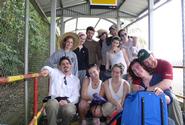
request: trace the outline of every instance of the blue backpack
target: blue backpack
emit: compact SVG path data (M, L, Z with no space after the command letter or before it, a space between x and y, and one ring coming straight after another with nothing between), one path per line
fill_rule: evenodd
M153 92L140 91L140 92L133 93L129 94L125 100L123 108L122 116L121 121L121 125L168 125L168 120L167 105L166 100L164 94L162 94L159 96L155 95L155 93Z

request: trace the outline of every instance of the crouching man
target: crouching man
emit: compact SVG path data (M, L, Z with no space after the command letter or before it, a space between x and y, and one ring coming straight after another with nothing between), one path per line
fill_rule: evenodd
M71 62L69 58L64 56L65 57L60 58L59 65L58 63L58 68L52 68L48 66L44 66L41 71L41 75L44 76L48 76L48 74L50 78L49 95L47 98L48 99L46 105L46 110L48 122L48 125L57 125L59 122L63 125L69 125L73 117L76 113L76 108L75 104L78 102L80 94L79 95L80 84L79 79L71 73L72 66Z

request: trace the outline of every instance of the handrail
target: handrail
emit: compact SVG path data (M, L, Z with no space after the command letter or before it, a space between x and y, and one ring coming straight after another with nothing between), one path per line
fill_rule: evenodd
M34 73L32 74L28 74L20 75L12 76L4 77L0 77L0 84L5 84L13 82L22 80L27 79L35 78L40 76L40 74L38 73Z
M37 125L37 121L38 121L37 119L39 118L41 113L42 113L44 109L44 104L42 107L39 112L37 112L38 110L38 77L42 76L38 73L34 73L32 74L16 75L16 76L0 77L0 85L4 84L8 84L13 83L13 82L22 80L27 79L33 79L34 81L34 101L33 114L34 112L33 116L34 115L32 120L29 125Z
M179 95L180 94L175 94L177 97L185 100L185 96Z

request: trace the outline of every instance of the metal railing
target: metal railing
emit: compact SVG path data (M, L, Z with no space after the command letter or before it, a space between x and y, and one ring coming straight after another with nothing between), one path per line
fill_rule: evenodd
M41 75L38 73L34 73L32 74L19 75L15 76L1 77L0 78L0 85L5 84L10 84L16 82L14 81L18 81L28 79L33 79L34 83L34 100L33 104L34 102L33 109L33 118L29 124L30 125L37 125L38 119L43 111L44 109L45 104L43 104L41 109L40 109L38 113L38 79Z

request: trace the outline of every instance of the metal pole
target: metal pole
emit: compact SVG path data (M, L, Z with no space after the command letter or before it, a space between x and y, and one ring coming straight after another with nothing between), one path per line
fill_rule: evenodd
M35 117L37 115L38 107L38 77L35 77L34 80L34 106L33 111Z
M51 18L50 33L50 55L51 55L55 52L56 48L56 8L57 0L51 0Z
M29 36L29 0L25 0L25 28L24 26L25 30L24 35L25 45L24 60L25 67L24 68L24 74L28 74L28 44L29 40L28 42ZM23 85L25 85L24 89L25 99L25 105L24 103L25 107L25 125L29 124L28 123L28 84L27 80L25 80L25 84Z
M185 1L183 0L181 1L182 9L182 30L183 44L183 66L185 66ZM183 96L185 96L185 68L183 68ZM183 100L183 105L184 103L183 107L185 111L185 100Z
M148 47L152 52L153 50L153 12L154 4L154 0L148 0L148 37L149 35L148 40Z
M120 20L119 11L117 11L117 30L119 31L121 28L120 24Z

